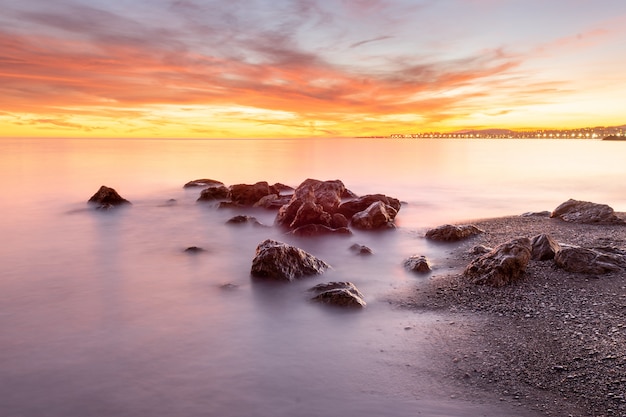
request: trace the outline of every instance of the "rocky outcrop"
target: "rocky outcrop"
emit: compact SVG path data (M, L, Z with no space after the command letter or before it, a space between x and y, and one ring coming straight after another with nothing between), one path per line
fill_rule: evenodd
M448 242L458 241L464 239L465 239L485 232L473 225L453 225L447 224L428 230L426 233L426 238L439 241Z
M464 271L463 274L469 281L475 284L499 287L509 284L521 278L524 274L531 257L532 248L530 239L526 238L517 238L498 246L488 253L476 259L469 264Z
M330 265L303 250L287 244L270 239L268 239L257 246L255 256L252 262L251 275L256 277L282 281L292 281L297 278L309 275L314 275L323 273Z
M331 227L332 214L335 213L341 201L341 197L345 190L345 186L340 180L326 181L321 181L313 179L307 179L297 187L289 203L280 208L275 221L277 225L293 229L308 224L320 224Z
M619 272L626 269L626 254L622 251L612 249L592 249L573 246L565 246L556 253L555 260L556 265L569 272L589 274L602 274L612 272Z
M99 189L88 201L88 203L98 206L95 208L104 210L112 208L116 206L131 204L129 201L120 196L116 190L112 188L103 185Z
M404 267L410 271L420 273L427 273L432 271L430 264L428 260L425 256L414 255L410 257L404 261Z
M551 213L550 217L560 219L567 222L591 224L624 224L624 221L616 216L613 209L608 205L570 199L560 205Z
M199 202L203 202L219 200L224 200L228 198L229 189L223 185L211 185L206 188L202 190L200 195L197 201Z
M232 185L229 189L228 197L234 205L247 206L251 206L258 202L262 198L275 193L273 193L267 181L262 181L254 184L240 184Z
M380 201L377 201L373 203L363 211L357 213L353 216L350 224L355 228L365 230L372 230L388 228L395 228L394 220L398 212L391 206Z
M186 183L183 187L186 188L207 187L214 187L221 186L225 185L222 182L210 179L198 179L196 180L190 181Z
M361 308L365 307L366 303L362 294L352 282L331 282L323 284L319 284L309 290L318 294L311 299L325 304L329 304L342 307Z
M558 242L557 242L550 236L546 234L535 235L531 240L532 251L531 254L531 259L534 260L541 261L554 259L555 255L561 248Z

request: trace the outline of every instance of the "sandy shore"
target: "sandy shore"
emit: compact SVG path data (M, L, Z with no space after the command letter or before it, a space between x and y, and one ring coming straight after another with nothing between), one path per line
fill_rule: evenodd
M407 308L445 312L460 331L451 332L446 346L435 353L444 365L445 378L471 392L487 391L498 395L500 399L552 416L626 416L626 273L615 273L598 276L570 273L556 267L553 261L531 261L524 279L503 289L464 283L461 271L476 256L470 253L476 244L492 247L516 237L530 237L542 233L550 234L557 242L586 247L626 247L626 226L590 225L573 224L546 217L525 217L517 216L469 222L484 230L485 234L457 243L445 244L449 256L436 264L429 281L397 303Z

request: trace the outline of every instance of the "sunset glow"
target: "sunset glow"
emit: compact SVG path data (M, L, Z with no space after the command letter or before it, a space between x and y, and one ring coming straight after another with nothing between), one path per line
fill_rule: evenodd
M563 128L625 124L626 2L619 0L584 1L580 0L524 1L496 0L380 0L212 1L190 0L119 1L67 0L0 0L0 137L288 137L385 135L396 132L447 131L469 128Z

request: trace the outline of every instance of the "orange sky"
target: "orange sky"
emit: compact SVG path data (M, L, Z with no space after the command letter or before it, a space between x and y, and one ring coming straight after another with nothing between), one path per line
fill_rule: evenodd
M626 78L622 73L626 63L626 1L528 0L523 2L490 0L411 1L363 0L225 2L181 0L127 2L86 0L70 1L25 0L20 2L0 0L0 124L2 136L73 137L282 137L375 135L474 128L563 128L625 124Z

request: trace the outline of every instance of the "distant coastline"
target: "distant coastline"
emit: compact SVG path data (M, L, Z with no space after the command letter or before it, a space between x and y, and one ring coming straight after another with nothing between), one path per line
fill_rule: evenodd
M601 140L614 141L626 141L626 136L625 136L610 135L605 137Z

